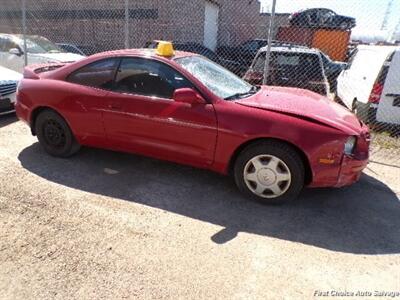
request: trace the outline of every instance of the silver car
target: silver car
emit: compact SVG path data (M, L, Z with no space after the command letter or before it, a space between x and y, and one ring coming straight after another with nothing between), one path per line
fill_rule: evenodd
M6 114L10 113L14 111L14 102L15 104L17 86L19 81L22 77L22 74L18 73L14 71L0 66L0 115Z

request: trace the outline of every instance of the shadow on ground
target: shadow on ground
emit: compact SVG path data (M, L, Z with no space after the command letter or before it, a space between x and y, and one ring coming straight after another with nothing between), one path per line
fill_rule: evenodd
M2 115L0 115L0 128L7 126L13 123L18 121L18 119L14 113L10 114Z
M400 253L400 206L399 199L389 187L371 177L364 174L360 182L350 187L339 189L313 189L305 190L298 201L284 206L276 207L264 206L248 201L239 194L234 184L229 178L206 171L159 161L138 156L94 149L84 149L77 155L67 160L53 158L46 155L37 143L23 150L19 156L22 166L31 172L51 181L80 190L143 204L225 227L211 238L215 243L225 243L235 238L238 232L245 232L292 241L336 251L361 254L379 254Z

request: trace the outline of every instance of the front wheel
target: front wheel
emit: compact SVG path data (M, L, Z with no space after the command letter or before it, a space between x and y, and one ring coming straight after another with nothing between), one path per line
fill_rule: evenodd
M66 122L59 114L54 111L50 110L45 110L38 115L35 124L35 129L39 142L46 152L53 156L58 157L68 157L76 153L80 148L80 146L76 140L71 130Z
M304 185L305 169L301 158L297 151L290 146L284 143L273 141L267 141L251 145L243 150L236 161L234 168L235 181L240 191L253 199L266 204L279 204L293 200L298 196Z

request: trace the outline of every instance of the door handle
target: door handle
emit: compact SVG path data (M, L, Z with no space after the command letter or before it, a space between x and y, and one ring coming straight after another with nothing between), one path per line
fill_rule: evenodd
M400 97L400 94L390 93L386 94L387 97Z

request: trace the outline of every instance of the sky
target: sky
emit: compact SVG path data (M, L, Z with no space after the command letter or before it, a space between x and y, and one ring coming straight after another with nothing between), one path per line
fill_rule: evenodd
M383 32L380 31L388 3L392 0L277 0L276 9L276 13L291 13L305 8L322 7L329 8L340 14L355 17L357 22L357 27L353 29L353 35L369 35L386 34L391 36L396 26L400 21L400 0L393 0L392 3L391 13L388 22L387 30ZM272 4L272 0L260 0L262 6L262 10L270 11Z

